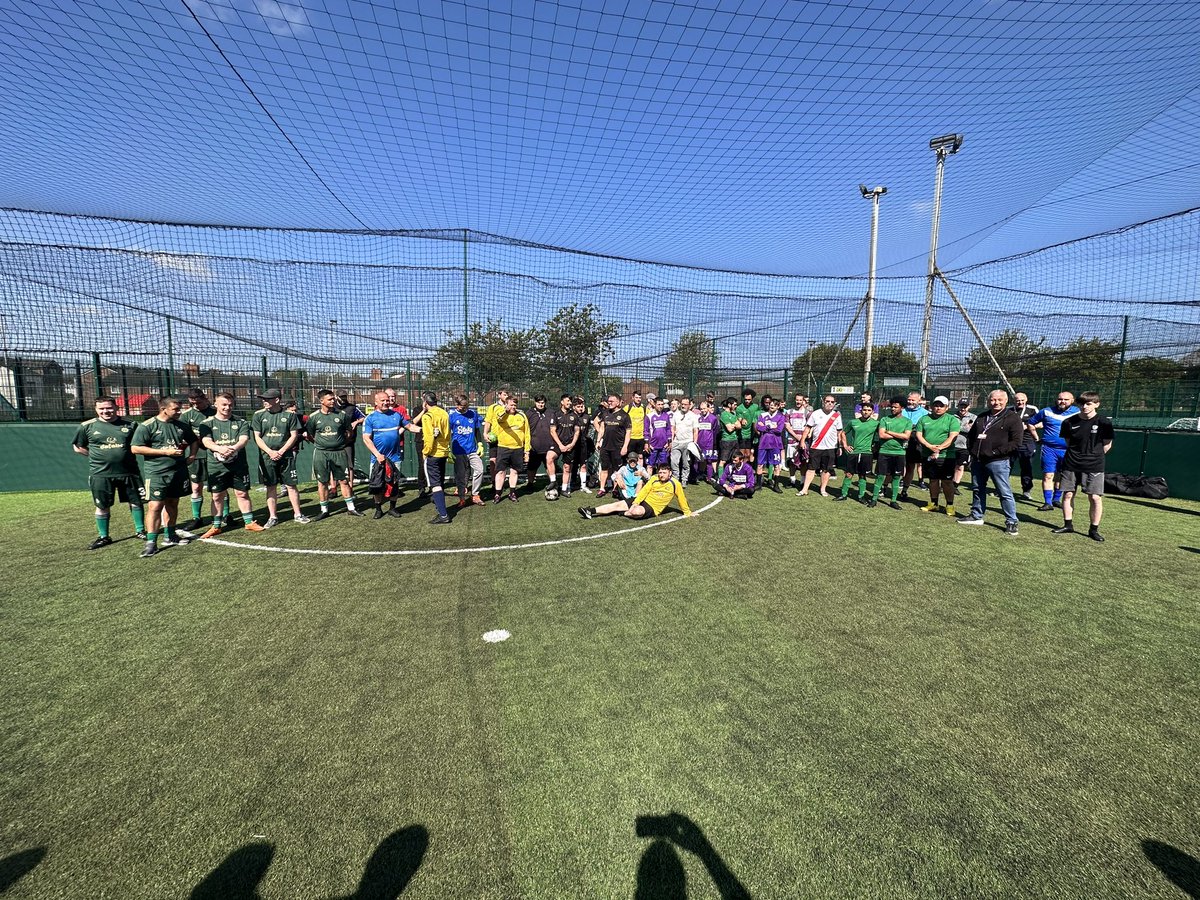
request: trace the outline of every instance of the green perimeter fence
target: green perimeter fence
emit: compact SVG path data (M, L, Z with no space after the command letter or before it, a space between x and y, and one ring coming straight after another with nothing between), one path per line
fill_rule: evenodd
M84 490L87 486L88 465L85 458L72 452L71 442L77 426L69 423L13 423L0 426L0 492L52 490ZM1200 433L1128 428L1119 428L1107 465L1108 471L1127 474L1161 476L1167 479L1173 497L1200 501L1200 468L1195 464L1200 457ZM415 477L415 436L410 434L404 472L409 477ZM311 445L304 444L298 465L303 477L311 471ZM257 450L252 444L248 449L252 472L256 472ZM365 464L367 453L359 444L357 460L360 468Z

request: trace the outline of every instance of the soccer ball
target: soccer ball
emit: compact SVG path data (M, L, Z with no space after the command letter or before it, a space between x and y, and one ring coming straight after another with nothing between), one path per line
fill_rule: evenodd
M551 485L545 492L545 499L549 501L556 501L559 497L559 492L557 488Z

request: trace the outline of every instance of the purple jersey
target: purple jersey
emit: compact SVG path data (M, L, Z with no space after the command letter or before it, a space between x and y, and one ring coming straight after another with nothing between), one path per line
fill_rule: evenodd
M710 413L700 416L696 428L696 444L703 454L714 450L719 418L714 414Z
M760 436L759 447L766 449L782 450L785 431L784 423L785 419L782 412L777 411L773 413L761 412L753 428Z
M670 412L664 410L663 412L655 412L646 416L644 424L644 432L647 446L653 449L663 449L669 445L672 433Z
M743 463L737 467L732 464L725 467L721 475L719 485L724 486L729 484L745 486L747 490L753 490L756 484L755 472L752 466L747 463Z

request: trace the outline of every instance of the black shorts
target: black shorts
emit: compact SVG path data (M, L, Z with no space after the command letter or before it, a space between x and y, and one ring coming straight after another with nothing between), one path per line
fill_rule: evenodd
M600 465L601 469L613 472L621 468L625 461L624 458L620 452L620 448L611 449L607 448L602 448L599 452Z
M834 473L836 469L836 463L838 452L839 451L835 448L820 450L814 450L810 451L810 470L818 473L825 472Z
M737 447L740 449L754 449L756 442L754 438L741 438L739 437L737 441Z
M921 462L923 455L923 448L914 436L906 446L905 458L907 462Z
M935 459L931 457L925 459L923 463L923 476L927 479L952 480L957 462L954 458L941 458Z
M641 506L644 512L639 518L649 519L657 516L658 515L652 507L646 503L642 503Z
M844 470L849 475L868 477L872 474L874 461L871 453L867 452L865 453L847 454L844 458Z
M523 473L526 467L525 452L523 448L510 448L498 447L496 457L497 473L505 472L511 469L519 473Z
M645 439L630 439L628 448L628 452L632 453L636 453L640 456L643 454L645 446Z
M956 469L961 468L968 470L972 468L973 462L973 458L971 454L963 450L959 450L956 457L955 462Z
M880 453L878 460L877 477L882 478L892 475L902 476L905 470L905 457L901 455L896 455Z

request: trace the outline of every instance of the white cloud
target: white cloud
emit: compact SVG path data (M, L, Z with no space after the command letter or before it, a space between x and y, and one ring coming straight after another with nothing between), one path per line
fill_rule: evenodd
M190 0L190 4L198 16L203 17L213 18L226 23L235 21L237 17L236 9L226 0Z
M909 204L910 211L918 215L925 215L930 213L933 205L932 201L914 201Z
M272 33L277 35L295 37L307 32L309 25L307 16L303 7L297 3L285 2L281 0L255 0L255 6L258 13L263 17Z
M155 264L163 268L175 271L201 279L208 280L213 278L214 274L204 259L196 257L184 256L160 252L153 252L151 258Z

